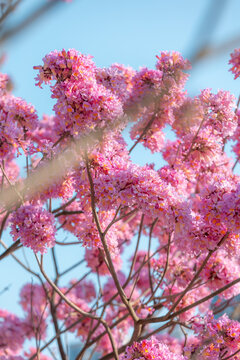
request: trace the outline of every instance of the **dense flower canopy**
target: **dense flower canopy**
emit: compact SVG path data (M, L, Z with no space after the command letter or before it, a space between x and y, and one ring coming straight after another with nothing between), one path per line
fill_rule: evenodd
M91 57L73 50L52 51L44 57L42 65L36 66L36 86L50 85L51 95L55 102L52 116L45 115L39 120L34 107L10 93L7 75L0 74L0 157L2 197L1 206L1 237L10 229L12 242L0 258L12 255L38 282L27 283L20 292L21 317L0 309L0 360L53 359L41 351L50 346L49 325L54 327L57 358L66 359L66 349L59 331L73 333L83 344L76 359L80 359L89 348L94 349L101 359L141 360L240 359L240 324L226 315L217 315L233 304L240 292L240 180L234 170L240 155L240 114L233 95L223 89L213 93L211 89L204 89L192 98L185 89L190 63L177 52L163 52L158 55L155 69L142 68L138 70L119 64L114 64L107 68L98 68ZM79 253L79 263L61 272L56 256L58 246L74 245ZM141 145L162 156L163 162L141 166L132 162L131 153ZM20 261L13 252L21 247L28 247L35 256L36 271ZM80 264L85 267L80 276L64 283L61 277ZM46 252L51 252L55 278L45 273L43 260ZM230 63L236 79L239 75L240 49L231 54ZM235 164L225 151L225 144L234 140L233 151L237 158ZM130 149L124 138L123 132L129 131L133 143ZM50 170L55 162L63 169L59 176ZM18 158L25 158L26 166L19 172ZM32 180L41 177L41 188L33 187ZM26 347L26 339L34 339L36 347ZM5 201L5 194L12 194L11 202ZM179 329L181 336L173 336Z

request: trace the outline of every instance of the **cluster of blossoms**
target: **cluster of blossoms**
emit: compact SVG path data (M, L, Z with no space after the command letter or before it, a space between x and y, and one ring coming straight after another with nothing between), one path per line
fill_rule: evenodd
M193 328L197 335L197 341L185 348L185 354L188 356L195 354L196 358L200 360L207 359L216 360L226 358L231 358L235 360L238 360L240 357L238 350L239 350L240 334L240 326L239 322L229 319L227 315L224 315L217 319L216 320L210 311L207 316L203 319L199 318L195 318L193 322Z
M229 62L232 66L231 69L230 69L235 76L235 79L239 77L240 73L240 49L235 49L233 53L231 54L231 58Z
M122 104L118 97L100 83L97 82L96 73L96 68L90 57L80 54L76 50L63 51L61 52L56 51L52 52L43 59L44 65L35 67L35 69L39 69L39 74L37 78L37 83L40 87L42 83L48 83L54 79L55 85L51 86L52 97L58 100L54 107L56 115L55 131L60 135L67 134L75 136L84 131L86 132L98 127L105 127L109 122L114 120L123 115Z
M16 241L20 239L20 241L24 246L29 247L36 252L40 251L42 254L47 251L47 247L53 247L55 244L55 233L56 231L54 222L55 222L54 216L46 210L40 206L28 205L23 205L17 210L12 214L11 220L11 235L13 236L13 240Z
M16 152L20 155L20 149L22 149L26 154L30 152L31 154L31 134L34 129L37 125L37 117L36 112L33 106L28 104L23 100L19 98L13 96L8 93L4 93L3 94L1 90L0 107L1 130L0 141L0 156L1 160L9 161L14 157Z
M126 348L125 354L120 357L121 360L152 360L156 359L163 360L184 360L184 357L180 355L175 354L169 350L168 346L158 341L156 338L152 337L152 338L148 340L144 340L139 343L135 343L132 345Z
M24 343L26 339L33 339L36 337L36 333L38 333L38 337L44 339L46 334L46 327L44 309L39 313L36 310L36 306L31 300L32 294L39 288L33 284L25 286L24 292L26 293L31 286L31 294L28 298L27 309L23 307L24 313L24 317L20 318L11 313L4 310L0 310L0 359L11 359L15 360L22 359L26 359L27 355L31 356L37 352L35 348L30 349L29 354L25 353L23 358L18 354L22 351ZM42 360L48 360L51 358L42 356ZM33 308L31 307L31 303L33 303ZM45 297L43 301L46 301ZM37 298L35 296L34 300ZM45 306L46 309L46 303Z
M98 68L90 57L73 50L52 51L43 58L43 65L36 66L38 87L49 83L54 104L54 115L39 119L33 106L12 95L7 75L0 74L0 180L2 192L14 192L17 200L7 204L3 201L0 208L1 234L9 228L13 243L0 257L4 258L21 246L30 248L28 253L37 255L38 273L13 255L21 265L42 283L27 283L20 292L20 303L23 313L21 318L5 310L0 310L0 360L51 359L40 352L49 335L48 328L51 323L56 333L57 358L65 360L63 338L58 336L60 331L73 333L84 345L77 358L83 358L84 352L93 346L99 357L117 358L117 350L121 360L149 360L240 359L240 324L226 316L213 317L235 302L235 297L240 294L240 219L240 177L233 171L240 157L240 113L235 104L235 99L228 91L205 89L192 98L185 89L190 64L178 52L163 52L157 56L155 69L142 68L137 70L116 63L107 68ZM78 246L82 273L64 285L62 277L78 265L59 271L58 246ZM142 166L133 163L131 154L139 143L163 157L165 164L146 164ZM57 177L50 170L40 189L28 191L30 181L60 158L64 171ZM52 254L56 276L52 281L45 271L42 255L52 247ZM229 60L236 79L240 75L240 51L236 49ZM224 151L226 143L230 140L234 141L233 150L238 159L235 163ZM15 160L20 156L26 156L26 182ZM123 129L129 130L133 145L129 150L122 133ZM25 339L35 339L36 348L26 349ZM183 332L184 339L170 336L177 328ZM166 128L175 135L169 140ZM61 231L68 237L63 242ZM196 336L188 336L185 329ZM158 329L153 323L162 323Z

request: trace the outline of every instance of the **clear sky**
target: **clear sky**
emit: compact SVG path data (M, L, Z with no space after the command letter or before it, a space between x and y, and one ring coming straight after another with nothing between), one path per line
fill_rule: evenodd
M15 95L23 97L34 104L38 110L39 114L51 112L52 104L49 100L49 94L46 90L42 91L33 85L35 73L33 66L41 63L43 56L54 49L74 48L86 54L91 54L98 66L104 67L116 62L138 68L145 65L153 67L156 59L155 55L164 50L177 50L187 56L209 35L205 33L205 26L198 30L210 4L216 4L217 8L221 3L225 3L223 13L210 40L212 44L216 45L240 33L240 23L239 19L240 7L240 0L147 0L123 0L119 1L105 0L72 0L72 3L63 3L8 42L2 46L2 51L6 52L8 58L2 70L12 75L15 86ZM223 88L238 93L238 86L228 71L229 49L219 57L208 58L197 65L194 69L187 88L197 94L201 88L210 87L214 89ZM34 5L44 2L44 0L23 0L22 5L10 19L12 23L18 22Z
M1 46L0 51L6 54L6 60L1 71L8 73L12 78L14 85L14 94L21 97L34 104L40 116L44 113L51 114L53 104L47 87L42 90L34 86L34 79L35 73L32 66L41 64L43 56L53 50L74 48L86 54L92 54L98 67L106 67L115 62L131 66L136 69L142 66L153 67L156 60L155 55L164 50L176 50L189 57L202 41L209 40L211 45L218 46L223 42L240 34L240 0L122 0L118 1L108 0L74 0L70 3L62 3L31 26ZM229 53L234 49L230 47L217 57L207 58L194 66L187 87L190 94L197 94L203 88L210 87L215 91L219 89L229 90L238 98L240 87L240 82L233 80L232 74L228 72ZM1 275L0 290L12 283L10 290L0 296L0 307L13 311L19 311L16 305L19 289L23 283L32 280L10 257L0 263ZM218 8L223 2L225 6L220 19L211 37L207 30L207 24L203 22L203 17L210 5L216 4L216 14ZM8 25L15 24L23 18L31 8L45 1L43 0L23 0L22 4L16 12L9 20ZM72 263L79 258L80 251L65 248L63 253L68 263ZM148 152L134 155L134 160L138 162L151 162ZM214 11L209 22L214 22ZM240 47L240 43L234 47Z

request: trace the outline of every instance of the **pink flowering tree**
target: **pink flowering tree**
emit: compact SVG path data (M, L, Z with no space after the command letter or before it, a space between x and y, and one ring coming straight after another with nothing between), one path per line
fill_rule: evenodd
M71 333L81 344L76 360L85 359L97 353L99 359L146 360L240 359L240 323L221 313L236 303L236 297L240 292L240 180L234 169L240 157L240 113L235 97L223 89L214 94L210 89L203 89L198 96L190 97L184 89L190 64L177 52L163 52L158 55L155 69L142 68L137 71L119 64L114 64L108 68L97 68L91 58L73 50L52 52L44 57L41 65L37 66L36 86L49 85L54 101L54 116L45 115L39 119L34 107L10 93L8 75L0 74L0 113L1 119L0 148L1 192L0 197L1 243L5 248L0 255L0 261L12 257L35 279L24 285L19 294L23 317L0 308L0 360L69 359L64 334ZM131 154L139 149L139 144L163 156L165 166L150 163L143 166L132 163ZM58 248L68 245L83 249L78 262L63 272L65 258L57 259ZM28 247L35 256L36 270L18 258L18 249ZM231 69L237 79L240 75L240 50L235 50L230 59ZM62 276L80 265L85 266L86 272L64 284ZM234 139L235 162L225 154L225 144ZM53 277L46 270L46 253L50 253L55 273ZM122 135L124 129L129 130L133 145L129 147ZM12 243L7 247L3 239L8 231ZM167 139L166 128L175 134L174 140ZM24 170L19 168L19 159L24 159ZM30 338L35 346L25 345ZM51 348L50 356L44 353Z

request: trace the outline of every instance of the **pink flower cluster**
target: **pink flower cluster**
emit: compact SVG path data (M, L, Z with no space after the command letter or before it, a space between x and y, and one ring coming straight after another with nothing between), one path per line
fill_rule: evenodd
M145 128L151 126L141 139L141 142L153 152L161 151L164 146L164 137L163 129L168 124L172 124L174 120L174 112L181 104L185 97L185 93L183 89L186 80L188 76L184 71L188 70L190 67L189 61L183 59L179 53L175 52L162 52L157 58L156 70L150 70L146 68L141 69L133 78L133 87L132 94L130 98L131 102L138 102L136 117L140 120L133 126L130 134L132 139L138 139Z
M10 94L6 92L0 99L0 119L1 123L0 127L1 131L0 140L0 156L1 160L11 158L15 155L16 149L19 154L21 148L25 153L31 152L32 145L30 139L31 141L31 133L37 125L37 117L36 112L33 106L28 104L23 100L19 98L15 97Z
M34 68L39 70L39 75L36 77L37 83L40 87L43 82L48 83L54 79L55 83L51 88L53 98L58 99L54 107L57 119L56 127L55 131L60 135L65 134L70 134L76 136L83 131L89 131L97 126L102 127L119 117L123 115L121 101L109 90L101 84L97 82L96 73L96 68L90 56L83 55L74 50L67 51L63 50L59 52L57 51L52 52L43 59L44 66L35 66Z
M35 252L39 252L42 254L46 252L48 247L52 248L55 244L55 220L53 215L43 208L39 206L33 205L24 205L12 213L11 220L11 232L14 241L20 240L23 245L31 248Z
M184 360L184 357L181 355L175 354L169 350L168 346L158 341L156 338L152 337L152 338L148 340L144 340L138 343L137 342L133 343L133 345L127 347L125 353L119 358L122 360L152 360L156 359L161 360Z
M240 325L237 321L229 319L227 315L224 315L217 319L214 318L211 312L203 319L196 318L193 326L195 332L198 336L198 342L185 348L185 354L191 358L191 354L197 354L197 359L202 360L208 359L215 360L228 357L236 360L240 358L238 353L235 357L233 354L239 349L240 335Z
M231 60L230 58L229 63L232 67L231 66L230 71L236 76L233 78L237 79L240 75L240 49L235 49L233 53L231 55Z
M25 334L23 331L23 323L21 319L14 315L4 310L0 310L0 356L14 355L18 353L22 348L23 344L25 340Z

